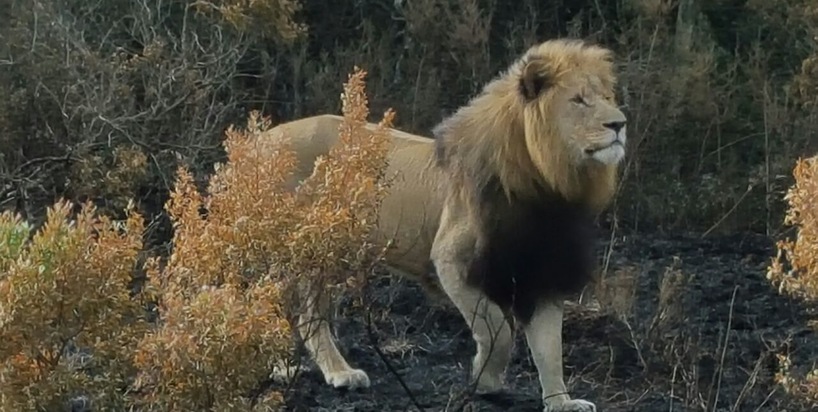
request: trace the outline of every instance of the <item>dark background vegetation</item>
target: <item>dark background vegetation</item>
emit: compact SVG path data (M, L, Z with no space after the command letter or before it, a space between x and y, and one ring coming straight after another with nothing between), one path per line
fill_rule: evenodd
M603 307L625 307L617 318L573 319L566 333L567 370L579 378L573 391L592 396L609 410L664 410L679 399L692 410L712 410L728 404L735 410L809 410L793 406L777 384L782 361L790 352L801 365L808 365L818 351L816 335L806 330L806 309L775 294L765 276L774 240L784 233L785 194L796 158L818 151L818 7L810 0L217 0L0 0L0 210L15 210L32 223L42 222L47 207L60 197L96 203L102 212L119 214L132 197L151 222L147 236L154 247L170 240L170 224L162 209L181 163L188 164L201 183L212 173L214 162L224 161L223 134L229 124L243 126L249 111L257 109L279 122L320 113L339 113L343 83L356 64L368 71L367 90L373 120L391 106L397 111L396 128L423 135L534 43L550 38L572 36L600 43L615 50L620 77L619 99L629 118L629 151L620 192L605 219L621 231L610 240L604 268L625 273L609 278L596 293ZM387 330L404 324L407 346L421 348L434 336L438 346L418 356L390 355L395 363L412 363L408 378L431 405L448 405L447 386L463 380L472 345L464 324L454 311L431 311L415 292L386 303L394 316L379 326ZM405 403L404 392L385 365L360 347L368 335L350 316L342 341L355 363L367 368L379 389L368 394L340 397L313 371L307 383L298 387L294 410L308 410L315 403L357 405L358 410L390 410L387 404ZM531 363L516 367L510 383L521 393L538 393ZM514 407L540 408L535 395ZM597 369L577 373L569 369L583 365ZM680 311L668 319L666 307ZM455 346L445 346L458 330ZM638 231L645 237L620 236Z
M222 159L223 130L231 123L242 124L250 109L259 109L279 122L324 112L340 113L338 94L354 64L369 71L367 85L373 117L393 106L397 111L396 127L427 136L435 123L468 99L531 44L551 37L574 36L601 43L616 50L621 79L619 97L629 117L629 153L622 190L611 212L621 229L705 232L752 231L775 235L781 228L782 198L794 159L816 148L816 42L818 13L809 0L567 0L502 2L498 0L357 0L353 1L237 0L1 0L0 5L0 143L0 206L21 211L35 221L57 196L94 200L115 213L133 195L150 215L160 212L179 160L192 164L198 177L211 173L213 162Z

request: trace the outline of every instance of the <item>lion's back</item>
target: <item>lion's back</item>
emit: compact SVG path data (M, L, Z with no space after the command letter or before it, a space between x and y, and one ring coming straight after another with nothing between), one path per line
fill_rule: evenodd
M394 248L387 258L395 268L415 274L428 271L429 251L438 224L441 207L439 172L433 167L434 139L409 133L395 129L390 129L390 142L389 163L386 174L393 181L387 197L383 200L376 239L381 242L394 241ZM319 156L327 154L334 145L338 143L339 128L344 118L336 115L322 114L279 124L264 135L265 139L277 139L286 138L297 157L296 171L290 183L293 187L312 173L315 161ZM378 126L368 122L367 127L373 130Z
M298 119L277 125L264 134L263 138L271 142L285 139L296 155L297 160L296 169L289 183L290 187L295 187L298 183L311 175L315 161L319 156L326 155L338 140L338 128L339 122L336 116L322 115Z

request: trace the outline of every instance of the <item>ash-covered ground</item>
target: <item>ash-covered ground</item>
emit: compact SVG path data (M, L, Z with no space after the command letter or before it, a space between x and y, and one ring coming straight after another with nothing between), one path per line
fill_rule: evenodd
M615 278L599 296L601 305L570 306L564 325L565 373L571 396L596 402L599 411L807 411L811 407L786 393L773 379L780 366L777 355L789 355L794 366L809 367L818 354L818 335L807 326L808 310L801 302L779 295L764 276L775 247L770 240L754 235L701 239L693 237L639 236L618 237L610 251L609 274L619 270L634 276ZM467 378L474 346L464 321L453 307L433 306L418 287L404 280L382 279L376 287L372 329L367 328L367 316L351 308L341 315L337 333L350 363L367 371L373 384L368 390L340 391L329 387L311 362L286 395L291 411L542 411L537 378L522 333L518 332L514 359L507 372L507 392L490 398L470 394ZM374 347L375 343L390 365L386 365Z

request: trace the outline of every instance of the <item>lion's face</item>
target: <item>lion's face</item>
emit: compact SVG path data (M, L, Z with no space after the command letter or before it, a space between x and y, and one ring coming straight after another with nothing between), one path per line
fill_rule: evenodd
M618 108L612 95L604 90L593 76L580 76L554 88L551 103L554 116L557 121L555 125L557 132L579 160L597 161L607 165L615 165L625 157L626 131L626 116Z
M605 49L587 46L577 42L548 41L531 48L523 59L520 76L520 89L526 104L526 110L529 121L527 139L559 138L574 162L581 163L588 161L599 162L606 165L616 165L624 158L626 139L626 116L616 106L613 89L614 78L610 53ZM529 141L529 149L534 150L544 145Z

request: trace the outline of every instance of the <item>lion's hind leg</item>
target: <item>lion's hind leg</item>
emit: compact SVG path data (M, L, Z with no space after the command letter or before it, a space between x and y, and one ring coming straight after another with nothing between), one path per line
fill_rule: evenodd
M302 311L298 318L298 325L297 329L308 351L322 373L326 383L338 388L346 388L350 389L365 388L370 386L370 379L363 370L352 368L340 352L333 338L330 326L333 309L331 300L326 293L321 293L319 297L310 297L305 300Z

